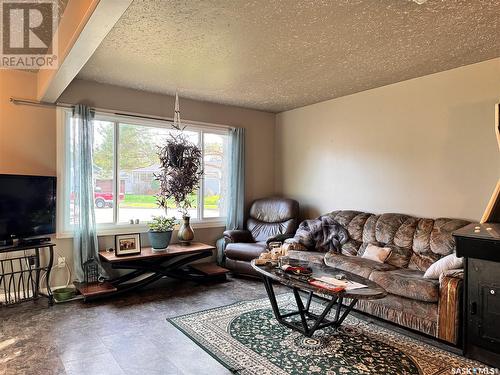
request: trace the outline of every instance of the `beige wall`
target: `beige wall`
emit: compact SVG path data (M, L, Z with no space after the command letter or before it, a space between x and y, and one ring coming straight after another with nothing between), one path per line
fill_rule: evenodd
M54 109L13 105L9 100L10 96L31 99L36 98L37 86L37 76L33 73L18 71L0 70L0 173L56 175L56 114ZM181 113L184 119L198 121L224 124L246 128L247 182L247 201L274 193L274 165L273 161L274 127L275 114L222 105L181 99ZM59 100L68 103L82 102L101 108L141 113L148 115L172 117L174 104L173 97L147 93L128 89L76 80L72 83ZM222 235L223 227L196 229L196 240L213 244ZM72 239L56 239L58 253L66 258L68 264L72 265ZM67 274L65 269L56 269L50 285L63 285ZM100 247L113 246L111 237L100 237Z
M276 139L276 190L299 200L304 210L304 214L309 217L339 209L352 209L376 212L399 212L430 217L448 216L479 220L500 174L500 158L494 132L494 104L500 101L500 58L363 92L277 114Z
M56 134L56 118L54 109L29 106L21 106L10 103L9 97L36 98L37 88L37 81L36 74L22 71L0 69L0 173L35 174L56 176L56 150L55 146Z

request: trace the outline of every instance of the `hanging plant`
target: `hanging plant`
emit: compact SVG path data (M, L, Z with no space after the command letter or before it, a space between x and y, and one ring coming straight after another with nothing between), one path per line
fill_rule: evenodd
M202 151L197 145L188 140L184 132L185 126L180 125L180 114L178 104L178 99L176 96L176 103L174 121L173 127L176 132L170 135L165 145L159 148L158 155L160 162L160 172L155 175L155 179L159 181L160 187L159 191L156 197L157 202L160 207L167 208L169 199L173 200L183 216L188 216L188 210L192 207L192 203L189 198L191 194L197 190L203 173L202 164Z

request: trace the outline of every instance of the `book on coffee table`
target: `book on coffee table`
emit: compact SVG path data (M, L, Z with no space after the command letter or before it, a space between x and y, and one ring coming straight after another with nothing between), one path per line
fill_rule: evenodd
M327 290L333 292L340 292L346 289L342 286L335 286L331 284L315 279L310 279L308 282L309 284L319 288Z
M330 285L334 287L340 287L346 290L353 290L357 289L366 288L367 286L363 284L359 283L349 280L346 279L340 280L330 276L320 276L315 279L319 281Z

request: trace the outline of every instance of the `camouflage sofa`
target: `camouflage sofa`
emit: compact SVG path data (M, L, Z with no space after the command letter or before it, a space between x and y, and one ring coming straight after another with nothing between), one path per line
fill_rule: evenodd
M295 245L294 250L290 250L291 257L317 262L324 262L330 266L357 274L376 282L387 290L388 296L379 300L367 301L359 300L356 309L397 324L438 338L457 345L460 324L462 275L461 270L454 270L444 274L437 280L423 278L425 270L438 259L455 251L455 243L451 233L468 224L468 221L447 218L433 219L419 218L401 214L384 214L378 215L355 211L336 211L329 214L348 230L349 241L343 245L340 253L320 253ZM384 264L361 257L368 244L393 248L391 254Z

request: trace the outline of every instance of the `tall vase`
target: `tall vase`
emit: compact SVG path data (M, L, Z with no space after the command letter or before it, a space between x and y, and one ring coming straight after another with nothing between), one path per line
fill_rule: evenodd
M182 243L180 244L189 245L194 238L194 233L193 229L190 224L190 217L188 216L183 216L183 221L181 227L179 228L178 235L178 240Z

